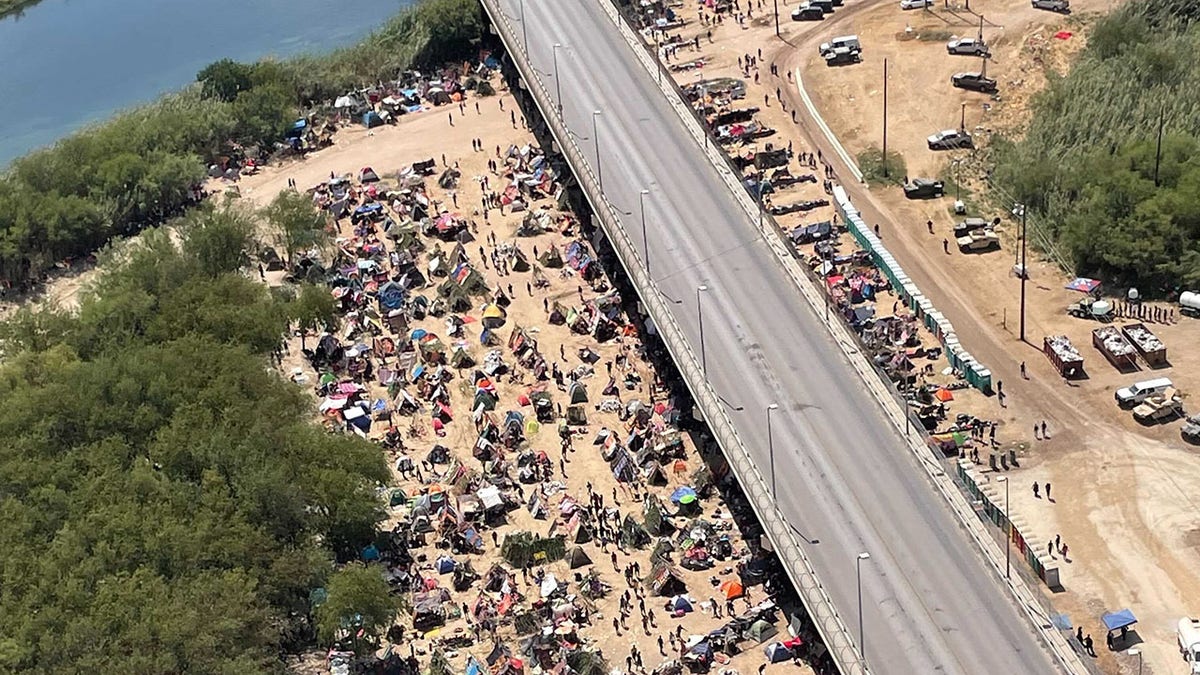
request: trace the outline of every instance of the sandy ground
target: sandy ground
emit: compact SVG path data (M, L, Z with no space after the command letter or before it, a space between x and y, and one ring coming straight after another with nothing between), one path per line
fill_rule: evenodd
M500 242L517 242L528 256L535 246L542 250L552 243L561 249L571 240L555 232L518 240L513 237L523 214L500 215L493 209L486 221L478 209L482 192L476 177L483 176L497 146L522 145L533 141L518 112L516 129L510 120L513 99L505 96L481 99L479 114L470 101L465 116L454 109L455 127L449 127L446 108L401 119L399 125L367 131L357 126L339 132L334 146L309 155L302 161L266 169L240 181L242 198L259 205L266 203L293 178L302 187L327 179L331 171L340 174L371 166L385 179L409 164L429 157L459 165L463 178L457 191L459 210L478 225L477 241L466 248L490 284L511 287L513 300L501 337L506 340L510 328L519 325L531 331L549 361L559 361L564 370L581 365L577 350L586 346L600 354L596 375L586 380L593 404L601 399L600 391L608 380L603 367L622 350L631 357L630 367L642 381L634 390L622 390L622 400L653 400L654 371L641 357L636 337L603 344L547 322L542 300L559 301L565 306L578 305L580 294L597 295L576 278L547 269L549 288L527 290L530 273L498 276L496 268L481 269L474 251L493 232ZM614 554L620 568L635 560L647 571L649 550L626 553L593 542L583 545L603 578L615 591L598 602L593 625L581 631L586 640L601 648L613 667L622 669L631 644L639 647L648 671L661 661L656 637L682 624L685 635L706 633L723 623L706 610L686 615L683 619L670 619L661 606L664 599L647 598L647 608L657 616L657 626L643 632L638 613L630 617L627 630L614 631L611 622L618 613L618 598L627 585L611 561ZM600 428L625 429L615 413L589 411L589 425L579 434L558 478L566 483L566 493L584 502L586 483L604 496L617 496L620 507L641 514L629 488L618 484L591 439ZM442 443L470 466L478 466L469 454L477 436L468 416L472 391L455 386L453 397L458 418L448 425L445 438L437 438L423 414L412 419L417 435L410 431L405 440L414 459L423 458L434 443ZM682 570L690 595L699 601L722 596L709 580L730 575L728 562L702 573ZM544 532L550 527L559 499L550 499L551 520L535 520L524 508L513 511L501 533L519 530ZM668 486L648 488L668 504L670 492L683 483L701 463L693 443L686 437L689 457L686 474L672 475ZM520 382L497 381L500 397L497 413L516 408L515 397L529 388L529 377L526 373ZM544 450L555 462L562 456L554 426L546 425L530 439L533 450ZM745 673L753 672L763 661L761 648L745 642L745 651L723 666ZM452 634L471 633L461 618L413 643L419 651L428 651L431 641ZM299 356L298 339L293 341L283 369L289 373L298 368L311 377L315 374ZM487 533L487 553L472 564L482 575L498 557ZM481 659L491 646L453 652L452 662L459 673L469 651ZM717 498L706 504L706 517L715 522L730 522L727 508L716 518ZM563 561L547 567L561 580L571 580L575 573ZM476 324L467 324L468 342L480 361L484 350L478 346ZM429 182L431 195L452 210L451 195ZM446 329L442 319L430 319L415 325L440 334ZM395 474L396 484L411 490L420 486ZM481 138L486 152L472 152L471 138ZM565 403L566 393L550 387L556 401ZM474 599L474 590L455 595L457 601ZM511 626L500 631L515 649ZM521 584L523 591L535 600L537 589ZM735 528L731 533L737 548L743 547ZM533 207L553 207L552 200L544 200ZM381 435L385 428L377 423L372 435ZM506 362L513 363L512 355L502 347ZM782 631L786 621L781 613L779 627ZM759 587L753 601L763 599ZM437 554L430 549L430 565Z
M1107 672L1137 672L1137 658L1105 651L1100 613L1129 606L1139 618L1137 633L1147 672L1181 669L1174 634L1176 620L1195 611L1200 516L1194 495L1200 484L1200 455L1179 438L1179 421L1144 428L1113 404L1113 389L1150 377L1169 376L1186 392L1200 386L1197 355L1188 348L1198 342L1200 323L1190 319L1150 325L1168 347L1171 367L1120 374L1089 344L1095 323L1067 316L1063 308L1080 297L1062 287L1068 280L1056 266L1030 251L1026 342L1018 341L1019 283L1011 274L1015 253L1012 218L1002 223L1003 251L981 255L945 254L940 243L953 225L953 198L912 203L892 188L874 190L860 207L868 221L880 222L884 240L908 273L954 323L964 344L1005 383L1006 408L996 398L957 400L953 406L1002 421L1002 440L1029 448L1020 469L1011 471L1013 514L1029 523L1030 537L1045 542L1059 534L1070 549L1060 568L1065 592L1046 595L1096 640L1100 666ZM989 129L1017 129L1026 117L1029 98L1044 84L1047 71L1061 72L1086 39L1087 18L1112 7L1108 0L1077 0L1072 18L1039 11L1018 0L986 4L984 35L994 51L987 73L1001 82L1000 99L950 88L950 74L979 69L979 59L946 54L943 43L953 36L974 36L979 18L963 8L904 12L893 3L850 3L824 22L794 23L787 20L795 0L780 4L783 40L775 38L772 24L758 15L743 28L729 21L713 30L713 43L703 38L704 75L737 75L736 56L763 50L757 86L751 77L746 104L767 106L758 118L783 132L769 140L832 153L784 75L799 68L820 112L853 156L881 141L883 58L889 59L889 147L904 154L910 175L952 176L950 160L960 157L967 190L977 185L981 164L968 153L933 153L924 148L924 137L938 129L956 127L966 102L966 124L985 144ZM1043 335L1067 334L1085 359L1086 379L1066 383L1040 353ZM816 45L834 35L859 34L864 47L864 63L831 69L818 60ZM1052 482L1055 502L1034 497L1030 486ZM1047 420L1050 440L1035 439L1032 424ZM694 24L682 30L684 37L709 30ZM781 110L774 88L779 87L789 112ZM1053 38L1060 29L1073 33L1067 40ZM935 221L935 235L927 234L925 220ZM779 64L779 77L769 75L770 63ZM1007 216L987 210L968 215ZM1026 363L1028 379L1020 377L1020 363ZM698 76L692 72L678 78L685 83ZM799 108L796 125L788 113Z

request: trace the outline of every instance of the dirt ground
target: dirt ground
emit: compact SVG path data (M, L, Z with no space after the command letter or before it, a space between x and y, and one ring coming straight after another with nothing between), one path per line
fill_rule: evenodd
M429 182L430 195L444 208L461 212L478 226L476 241L466 247L490 285L512 288L507 324L499 332L506 338L511 327L521 326L530 331L549 361L559 361L564 370L580 367L579 350L586 347L599 354L595 375L585 379L594 408L607 379L603 364L625 354L640 383L634 388L621 390L621 400L659 401L665 394L650 387L655 378L652 366L644 360L636 336L602 344L547 321L542 301L559 301L567 308L597 294L575 276L547 270L548 287L526 290L531 274L513 272L501 278L494 266L481 268L473 250L493 233L499 242L517 243L527 254L554 244L562 251L570 239L555 231L518 240L514 235L524 213L501 215L493 208L486 220L479 208L482 192L479 178L489 173L486 161L513 144L518 146L534 142L517 111L516 128L510 120L511 96L479 99L479 113L468 100L465 116L453 109L454 127L450 128L446 108L401 118L398 124L367 131L358 125L338 132L334 146L309 155L305 160L268 168L240 181L241 198L262 206L294 179L301 188L327 180L331 171L340 175L369 165L387 180L403 167L429 157L460 167L462 174L455 210L450 193ZM592 625L579 631L586 642L601 648L613 667L623 671L630 645L637 645L649 671L662 660L656 638L682 626L684 635L705 634L723 624L704 601L724 596L714 585L733 574L728 561L706 571L681 571L698 611L673 619L662 607L665 598L646 597L647 609L656 615L657 625L643 632L639 615L630 616L626 630L614 631L611 621L618 613L618 597L628 587L618 570L637 560L643 572L649 569L649 550L624 552L593 542L583 545L603 579L615 590L597 603ZM640 517L640 503L627 485L618 483L592 440L600 428L626 429L615 413L588 409L588 426L579 432L557 478L565 484L562 494L569 494L582 503L586 500L585 484ZM436 438L426 415L413 418L418 432L405 438L415 462L435 443L442 443L471 467L478 464L470 455L477 436L468 414L473 390L455 385L452 397L458 418L448 425L445 438ZM543 533L552 526L559 496L549 499L550 520L535 520L524 507L512 512L500 533L525 530ZM685 473L671 473L665 487L640 486L669 504L669 496L701 463L692 440L685 435L688 456ZM745 651L717 667L750 674L764 661L761 648L744 642ZM531 387L527 374L514 383L506 377L496 382L500 397L497 412L517 408L515 397ZM717 497L706 500L704 518L728 527L735 549L745 548L727 510ZM432 641L453 634L471 634L463 618L412 642L419 653L428 654ZM554 427L547 425L530 438L532 449L545 451L552 460L562 457ZM283 366L284 373L303 372L311 381L316 375L302 358L297 338ZM449 653L455 672L463 672L468 652L482 659L491 645ZM486 553L472 564L482 575L499 556L489 538ZM585 569L571 571L565 561L546 566L561 581L569 581ZM413 325L440 334L445 332L444 320L431 318ZM480 361L484 351L471 336L478 324L467 324L468 341ZM412 491L420 485L395 473L396 484ZM536 599L537 587L517 584L530 600ZM517 643L510 626L500 631L514 649ZM485 152L472 152L471 138L481 138ZM550 386L555 400L565 405L565 393ZM475 590L455 595L458 602L475 598ZM554 207L551 199L533 203L533 209ZM786 637L786 617L780 612L778 627ZM377 424L371 435L381 435L385 428ZM613 371L620 381L623 370L618 364ZM739 613L750 603L737 600ZM427 567L438 554L430 549ZM514 357L501 346L507 363ZM385 389L375 385L372 394L379 395ZM752 599L763 600L760 587ZM441 577L443 586L449 586L449 577Z
M1069 279L1052 263L1030 250L1026 342L1019 341L1019 281L1012 274L1015 252L1013 219L1004 213L969 212L984 217L1002 216L1003 250L981 255L943 253L941 242L955 222L952 194L942 199L913 203L891 188L855 191L854 201L869 222L880 222L882 238L906 271L954 324L963 344L1004 383L1005 407L994 397L955 400L954 408L1001 421L1000 439L1029 448L1018 469L1011 470L1013 515L1029 523L1030 537L1045 542L1059 535L1069 547L1069 560L1056 551L1064 591L1045 595L1096 640L1099 666L1107 672L1137 672L1137 657L1106 651L1099 614L1129 606L1140 620L1130 643L1140 641L1147 672L1179 669L1174 633L1176 620L1195 611L1200 518L1195 496L1200 485L1200 454L1179 437L1180 421L1144 428L1113 403L1114 389L1149 377L1168 376L1186 393L1200 387L1200 357L1189 347L1200 342L1200 322L1186 319L1149 324L1169 348L1170 367L1121 375L1090 343L1095 323L1066 316L1065 307L1081 296L1062 287ZM1045 84L1047 71L1063 72L1085 41L1088 20L1116 4L1108 0L1076 0L1070 18L1035 10L1021 0L986 3L983 35L994 51L987 72L1001 83L999 98L953 89L947 80L955 72L979 70L979 59L947 55L943 44L953 36L975 36L980 18L965 8L901 11L895 2L849 3L823 22L791 22L788 16L796 1L780 2L782 39L775 38L769 2L742 26L728 20L712 28L693 22L681 31L682 36L702 35L703 76L738 76L737 57L762 51L756 84L752 70L745 105L764 106L758 118L781 131L768 141L835 154L805 110L788 73L799 72L820 113L852 156L881 142L883 58L888 58L889 148L905 155L909 174L953 178L951 159L962 158L962 178L968 191L978 187L982 168L969 152L932 153L923 138L940 129L957 127L966 102L966 126L985 144L991 129L1017 130L1028 117L1028 100ZM1085 359L1086 378L1068 383L1040 353L1042 336L1066 334ZM863 63L830 69L817 56L817 43L845 34L858 34L864 47ZM1054 502L1032 494L1033 482L1053 484ZM1033 425L1045 419L1050 440L1035 439ZM684 84L700 76L693 71L677 78ZM849 175L844 165L831 161L840 175ZM1073 33L1067 40L1053 37L1060 30ZM935 235L926 232L925 221L935 222ZM778 76L770 75L769 64L778 65ZM963 195L970 209L978 200ZM1029 379L1019 374L1024 362Z

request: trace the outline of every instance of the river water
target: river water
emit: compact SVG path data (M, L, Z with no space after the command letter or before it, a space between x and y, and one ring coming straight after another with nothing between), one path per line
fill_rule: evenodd
M87 124L108 117L115 111L154 99L157 95L187 85L206 64L224 58L246 61L269 55L282 57L299 53L325 51L352 43L412 0L204 0L44 0L18 16L0 20L0 169L13 158L54 141Z

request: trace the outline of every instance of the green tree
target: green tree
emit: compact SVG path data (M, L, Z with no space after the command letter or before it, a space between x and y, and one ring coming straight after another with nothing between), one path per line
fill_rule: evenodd
M322 287L312 284L303 284L290 306L290 315L292 320L296 322L301 331L302 349L306 348L305 341L306 333L311 331L332 330L336 327L339 315L336 302L326 287Z
M251 81L252 67L229 59L222 59L207 66L198 73L196 78L201 84L205 96L214 97L226 102L234 101L240 93L251 89Z
M396 602L389 593L389 588L378 567L365 565L356 562L348 565L334 574L327 585L328 599L316 609L316 619L319 638L322 644L331 644L347 632L352 636L361 628L368 643L372 643L376 637L387 630L393 623L396 611Z
M299 252L324 245L328 242L329 236L326 230L326 219L324 214L316 210L308 197L293 191L284 190L261 213L271 226L276 244L284 250L286 261L290 264L294 255Z

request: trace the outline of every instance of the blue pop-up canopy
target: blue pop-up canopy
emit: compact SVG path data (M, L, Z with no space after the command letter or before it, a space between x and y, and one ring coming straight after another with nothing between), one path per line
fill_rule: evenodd
M1137 619L1128 608L1113 612L1107 613L1102 616L1102 621L1109 632L1121 629L1137 623Z

